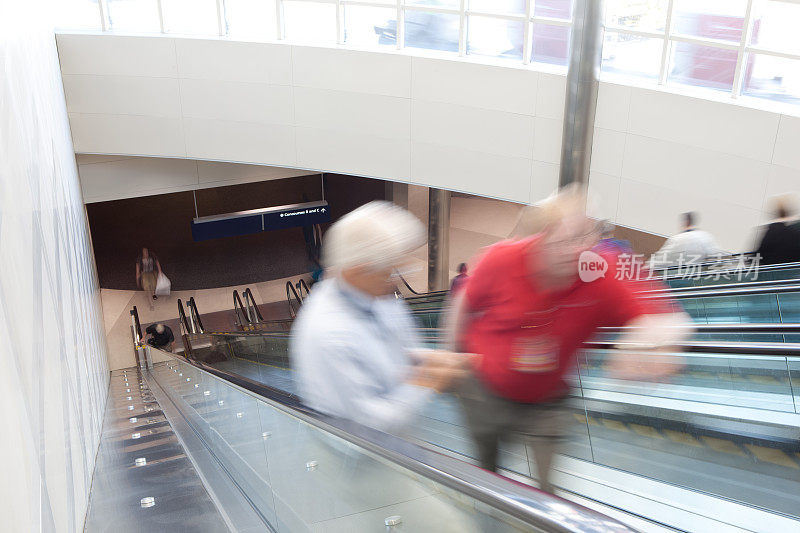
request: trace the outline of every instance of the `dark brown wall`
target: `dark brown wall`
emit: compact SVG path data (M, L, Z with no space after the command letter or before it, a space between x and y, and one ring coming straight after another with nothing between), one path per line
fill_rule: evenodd
M173 290L191 290L245 284L293 276L310 270L301 228L292 228L256 234L197 242L192 240L190 223L196 214L192 192L184 192L89 204L87 208L101 288L135 290L135 260L142 246L150 248L159 259L166 275L170 278ZM308 176L200 190L196 191L197 209L200 216L295 203L323 198L319 174ZM369 201L384 198L385 190L383 181L333 174L325 174L325 199L329 201L333 220Z
M616 238L628 240L631 244L633 251L638 254L643 254L648 257L659 249L667 239L664 237L633 229L622 226L616 226L614 230L614 235Z

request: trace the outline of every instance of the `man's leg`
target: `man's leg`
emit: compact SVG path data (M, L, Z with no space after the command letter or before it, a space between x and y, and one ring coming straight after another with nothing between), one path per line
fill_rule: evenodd
M522 434L530 462L531 458L536 463L536 470L531 466L531 474L535 472L541 489L552 494L554 488L550 482L554 457L566 439L569 411L564 400L538 404L520 405L518 410L519 414L517 418L517 431Z
M554 489L550 482L553 458L559 446L559 440L554 438L543 437L528 438L526 445L536 464L536 476L539 482L540 489L552 494Z
M465 417L467 428L477 448L478 459L482 468L495 472L497 469L498 453L500 436L505 428L503 402L486 390L484 386L476 376L470 375L459 388L458 394Z

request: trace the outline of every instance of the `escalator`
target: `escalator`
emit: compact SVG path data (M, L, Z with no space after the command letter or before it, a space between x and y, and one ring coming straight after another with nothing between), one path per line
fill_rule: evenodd
M150 364L143 381L167 414L170 423L183 438L199 440L213 459L213 463L195 462L231 531L321 532L388 531L485 532L621 532L634 530L619 522L590 509L487 472L462 461L370 429L320 415L303 407L293 396L198 361L148 348L149 358L167 358L166 362Z
M800 338L798 289L790 277L744 285L740 282L672 290L669 294L679 297L699 324L696 336L674 360L684 368L670 380L661 383L613 381L603 374L603 361L613 347L611 340L617 332L607 331L582 354L574 385L572 438L564 453L564 461L581 471L590 465L619 475L628 474L664 486L706 496L792 520L800 518L800 361L800 346L794 343ZM296 399L288 356L288 333L229 332L211 334L218 349L214 359L206 348L192 349L191 357L221 371L279 390ZM467 461L475 455L461 419L457 400L449 395L442 395L423 412L412 436L418 443ZM420 330L435 344L438 322L446 293L410 296L407 300L417 316L430 321ZM532 478L524 446L510 442L501 452L501 464L509 474ZM775 268L775 274L792 272Z

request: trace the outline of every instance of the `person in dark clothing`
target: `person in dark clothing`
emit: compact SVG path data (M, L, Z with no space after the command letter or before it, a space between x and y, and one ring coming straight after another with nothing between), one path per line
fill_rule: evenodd
M800 229L794 221L789 209L783 201L777 201L775 212L776 218L767 228L755 253L760 255L760 263L765 265L800 261Z
M462 287L469 277L467 273L467 263L461 263L458 267L458 274L453 279L451 283L450 292L452 293Z
M145 332L151 336L146 342L151 346L168 351L172 351L174 340L174 336L171 328L161 323L148 325Z

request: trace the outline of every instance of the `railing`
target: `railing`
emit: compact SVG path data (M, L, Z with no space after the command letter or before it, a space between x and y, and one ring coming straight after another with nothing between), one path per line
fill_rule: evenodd
M179 298L177 302L179 321L181 328L181 334L183 335L194 334L195 332L193 326L187 318L182 300Z
M140 343L144 337L142 331L137 307L133 305L133 309L129 312L132 316L134 332L134 338L136 343Z
M299 309L303 302L302 298L300 296L291 281L286 281L286 291L287 301L289 306L290 314L292 319L296 318ZM296 309L291 297L293 296L296 303Z
M262 384L199 362L164 352L170 361L157 367L153 373L156 381L174 401L192 427L205 441L240 486L249 487L247 495L268 524L275 512L273 501L279 498L289 506L293 500L286 491L293 491L296 481L286 480L288 462L312 471L318 469L336 473L340 460L359 461L362 484L348 475L348 491L337 491L335 484L327 483L328 476L310 476L303 482L305 486L319 484L320 496L332 502L342 501L348 515L359 514L375 507L384 507L407 500L407 489L415 490L416 476L425 478L424 487L432 483L448 488L438 500L447 506L468 509L466 513L453 512L451 517L466 516L466 525L475 527L479 523L490 530L511 525L519 530L550 532L622 532L631 530L622 524L595 511L493 474L452 457L446 456L401 439L351 422L330 418L303 407L294 397ZM259 454L240 455L236 452L238 432L216 432L215 426L228 405L236 405L236 418L250 419L257 425L253 431L262 431L261 440L275 442L264 448L269 459L264 466ZM429 530L442 518L425 506L424 514L413 516L414 522ZM376 503L375 494L364 481L379 479L391 490ZM197 394L202 400L207 396L219 401L207 402L210 410L196 411L185 397ZM311 520L305 503L291 512L294 520ZM277 469L269 474L269 486L256 473L263 467ZM270 425L258 427L261 410L269 413ZM194 392L193 384L213 384L204 392ZM386 518L387 527L404 519L400 515ZM452 490L459 494L451 501L447 496ZM299 432L295 428L298 423L309 429Z
M177 302L179 318L180 323L183 330L183 334L200 334L204 333L203 325L198 312L196 304L193 297L190 297L186 304L189 309L190 315L187 317L182 300L178 298Z
M250 325L251 321L245 310L244 306L240 298L238 290L233 289L233 297L234 311L237 321L237 325L243 328Z
M187 303L187 305L189 308L192 320L196 327L194 328L196 329L195 333L201 333L201 334L205 332L196 303L194 297L190 297Z
M249 287L244 290L243 295L246 306L251 323L257 322L261 322L264 320L261 314L255 301L254 297L250 288Z
M310 294L310 290L304 279L301 278L296 285L300 298L304 301L308 296ZM302 294L305 289L305 296Z

